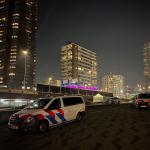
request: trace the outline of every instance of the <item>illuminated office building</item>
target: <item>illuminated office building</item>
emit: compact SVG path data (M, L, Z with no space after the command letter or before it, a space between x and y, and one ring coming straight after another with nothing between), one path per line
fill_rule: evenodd
M102 84L103 90L104 92L108 92L113 93L114 96L120 97L124 96L124 77L121 75L107 74L109 75L105 75L102 79Z
M24 88L31 89L35 84L35 77L36 55L36 43L37 21L37 0L0 0L0 87L4 87L10 89L19 89Z
M150 92L150 42L148 42L144 44L144 70L145 84L145 90Z
M61 79L64 80L69 80L70 82L70 84L75 82L79 85L84 86L97 86L97 58L96 53L92 51L82 47L77 44L73 43L70 43L62 47L61 52Z

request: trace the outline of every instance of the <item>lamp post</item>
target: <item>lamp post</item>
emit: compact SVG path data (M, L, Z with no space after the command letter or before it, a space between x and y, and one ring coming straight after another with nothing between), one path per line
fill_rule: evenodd
M28 51L24 50L23 52L24 56L24 82L23 83L24 87L24 91L26 88L26 77L27 67L26 62L27 64L27 57Z
M62 88L61 90L62 83L60 81L60 95L62 92Z
M51 92L50 85L52 78L50 77L48 78L49 88L49 94Z
M85 88L86 94L87 96L87 84L85 84Z

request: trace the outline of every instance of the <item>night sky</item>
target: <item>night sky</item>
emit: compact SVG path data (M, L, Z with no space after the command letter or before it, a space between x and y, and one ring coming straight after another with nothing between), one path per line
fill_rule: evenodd
M47 79L49 75L53 75L60 80L60 50L62 45L69 41L75 42L84 47L88 49L96 52L98 57L99 70L99 74L98 79L101 80L102 76L105 74L111 73L124 75L126 82L129 86L134 86L138 83L143 83L144 79L143 74L143 45L145 41L150 41L150 2L142 0L83 0L39 0L39 27L37 45L37 57L38 61L37 68L37 82L42 81Z

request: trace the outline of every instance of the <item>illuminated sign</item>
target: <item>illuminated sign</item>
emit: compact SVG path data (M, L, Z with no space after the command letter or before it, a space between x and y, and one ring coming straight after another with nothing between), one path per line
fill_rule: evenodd
M83 86L78 85L80 86L76 85L67 85L64 87L70 88L79 89L77 88L85 90L98 91L98 87L94 86L85 86L81 85Z

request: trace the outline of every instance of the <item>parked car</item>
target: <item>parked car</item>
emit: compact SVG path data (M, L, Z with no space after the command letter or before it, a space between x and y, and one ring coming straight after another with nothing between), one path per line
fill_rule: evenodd
M85 104L84 99L80 96L60 96L58 97L48 98L44 98L36 100L30 105L18 112L10 116L10 118L8 124L9 129L16 130L39 130L40 132L44 132L48 130L49 127L51 127L55 126L59 124L63 124L73 120L80 121L81 121L85 114Z
M136 109L138 109L144 107L145 108L146 106L146 108L150 107L150 93L141 93L136 96L135 97L135 105Z
M131 98L130 97L129 102L131 104L135 104L135 102L136 96L135 96Z
M105 103L106 104L120 104L119 98L115 97L107 97Z

